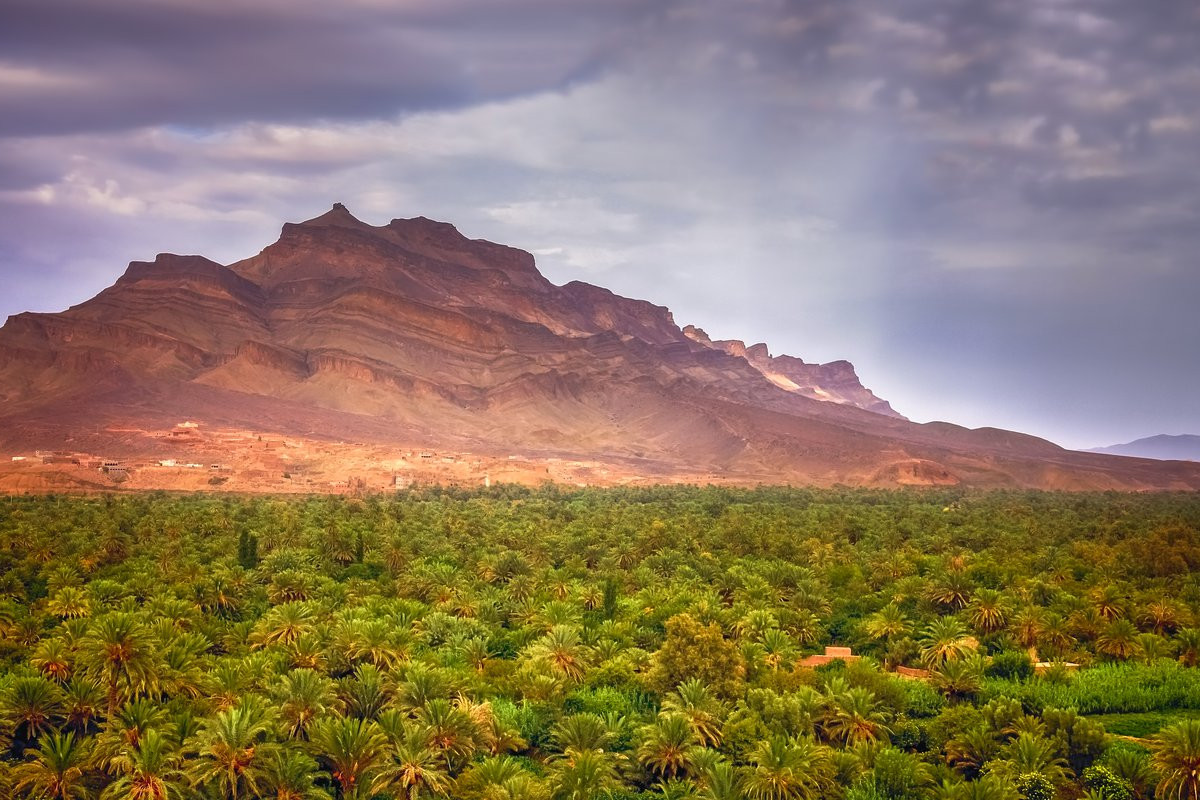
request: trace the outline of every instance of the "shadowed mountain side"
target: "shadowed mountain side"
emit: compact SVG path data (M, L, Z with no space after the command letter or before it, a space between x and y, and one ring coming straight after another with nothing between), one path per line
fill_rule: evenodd
M284 226L280 239L257 255L226 267L198 256L159 255L153 262L134 262L116 283L90 300L59 314L16 314L0 331L0 444L13 448L111 448L121 427L168 428L179 420L326 440L434 447L449 451L599 460L661 477L711 475L748 483L763 481L824 484L1029 486L1072 489L1200 488L1200 468L1069 452L1035 437L992 429L969 430L943 423L914 425L863 386L848 361L816 365L736 341L714 342L697 328L680 329L667 309L576 281L557 287L541 276L528 252L463 237L452 225L419 218L368 226L339 205L316 219Z

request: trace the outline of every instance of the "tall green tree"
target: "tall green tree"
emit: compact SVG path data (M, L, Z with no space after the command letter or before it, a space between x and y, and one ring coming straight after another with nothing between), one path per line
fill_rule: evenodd
M1166 800L1200 800L1200 720L1191 719L1178 722L1163 729L1151 739L1152 761L1162 776L1155 793L1157 797Z

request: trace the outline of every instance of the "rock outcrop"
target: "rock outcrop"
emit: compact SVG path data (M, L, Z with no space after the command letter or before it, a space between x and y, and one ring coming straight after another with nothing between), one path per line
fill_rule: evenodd
M878 397L863 385L850 362L841 360L820 364L811 364L791 355L771 356L765 342L747 347L741 340L712 340L702 329L689 325L683 328L683 333L694 341L738 357L744 358L776 386L812 399L850 405L887 416L904 419L902 415L895 412L887 401Z

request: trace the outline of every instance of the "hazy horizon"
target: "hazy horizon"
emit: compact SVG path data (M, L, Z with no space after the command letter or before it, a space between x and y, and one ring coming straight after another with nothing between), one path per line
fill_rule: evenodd
M338 200L367 223L420 215L451 221L465 234L531 250L552 282L583 280L671 308L677 321L811 361L851 360L865 385L911 419L1016 429L1077 448L1108 446L1158 434L1199 434L1200 253L1200 10L1190 3L867 1L709 3L549 0L325 4L268 0L235 10L187 0L42 3L12 0L0 12L0 191L0 315L64 309L111 285L127 263L162 251L199 253L228 264L275 240L281 223L317 216Z

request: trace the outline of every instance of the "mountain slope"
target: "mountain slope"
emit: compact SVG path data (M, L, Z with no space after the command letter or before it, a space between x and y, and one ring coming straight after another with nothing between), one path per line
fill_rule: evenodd
M1200 435L1167 435L1163 434L1138 439L1131 442L1086 450L1088 452L1162 460L1181 460L1200 461Z
M736 342L714 342L696 328L680 329L667 309L582 283L550 284L524 251L463 237L453 226L419 217L371 227L337 205L316 219L284 226L279 240L257 255L224 267L199 256L160 255L152 262L134 262L115 284L88 301L58 314L16 314L0 332L0 446L19 448L156 449L120 431L167 429L184 418L224 428L385 447L415 446L536 460L587 459L610 465L610 476L638 473L668 480L707 479L883 485L950 484L1068 488L1200 488L1200 470L1070 452L1031 436L988 429L972 431L943 423L911 424L861 385L849 362L815 365Z

